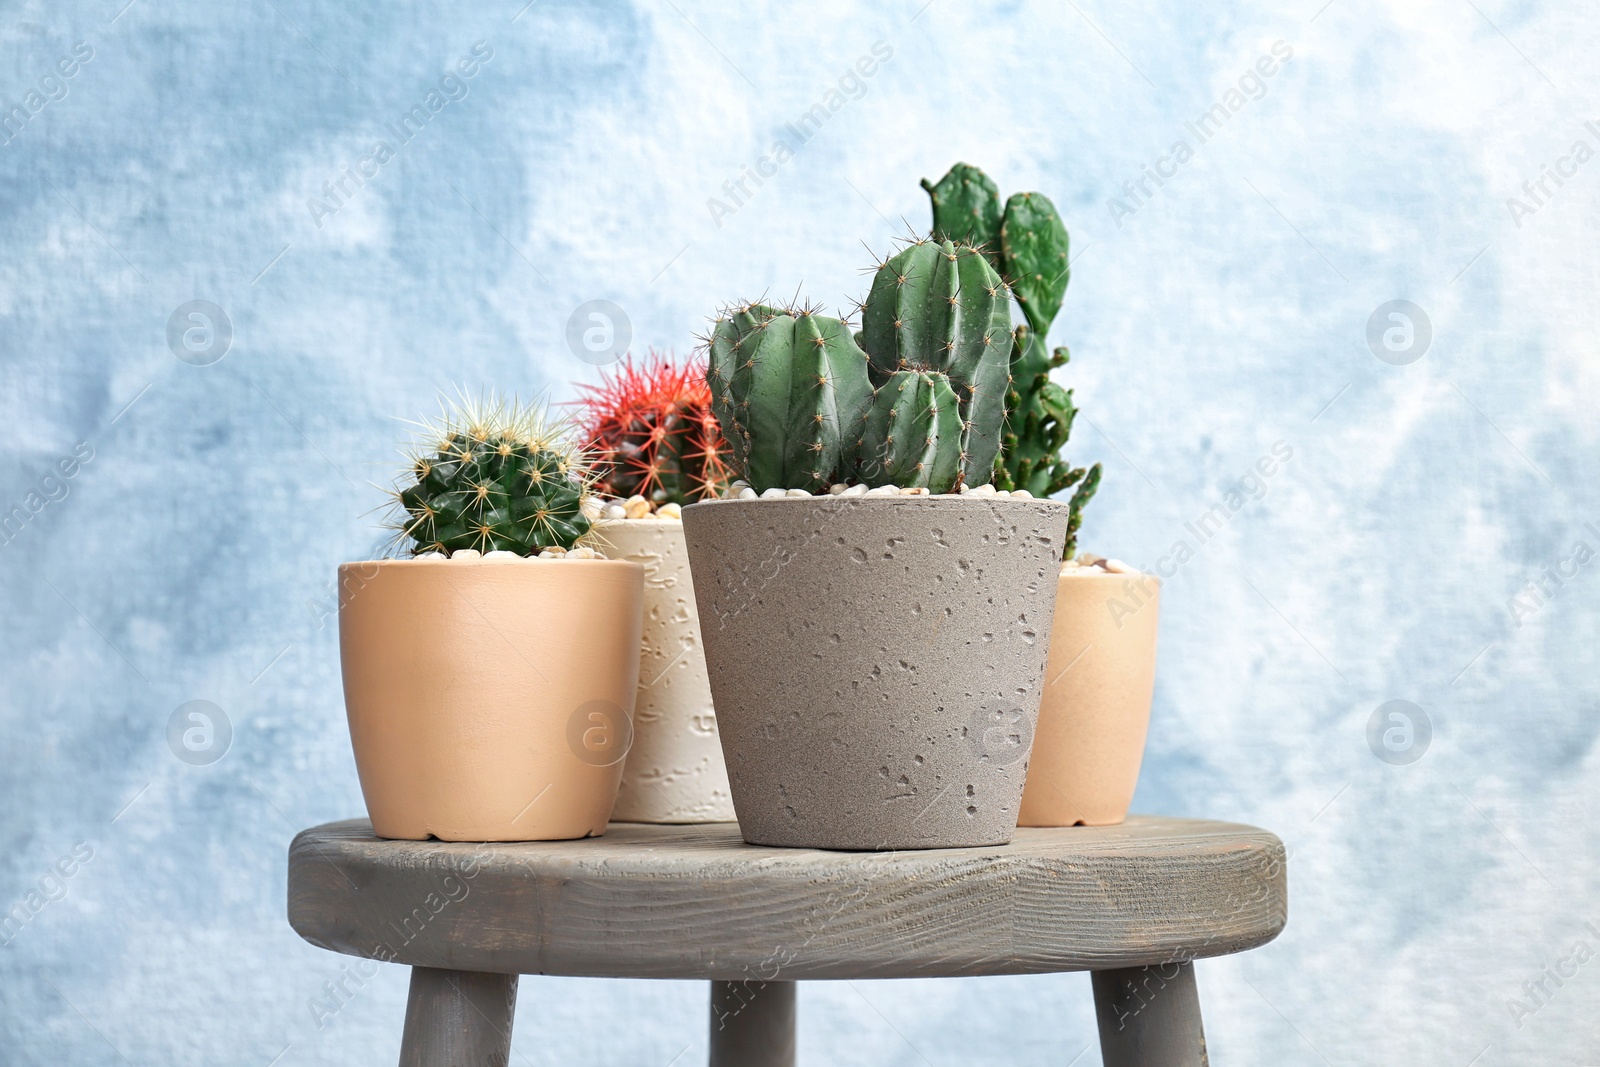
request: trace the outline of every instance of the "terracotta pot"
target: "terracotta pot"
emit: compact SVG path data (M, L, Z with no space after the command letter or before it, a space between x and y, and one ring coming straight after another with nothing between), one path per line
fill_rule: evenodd
M1044 666L1068 508L1057 502L984 498L883 496L720 501L692 504L683 513L709 674L737 814L745 841L768 845L864 850L977 846L1009 842L1015 828Z
M1147 574L1094 574L1060 576L1046 677L1019 824L1026 826L1112 825L1124 821L1135 790L1146 740L1154 682L1159 604L1159 580Z
M644 568L637 563L606 560L539 561L391 560L341 565L340 639L345 698L356 763L374 832L380 837L461 841L561 840L603 833L616 795L636 691Z
M632 560L644 566L644 618L632 747L625 762L613 820L652 823L686 823L730 821L735 817L708 679L682 522L676 520L649 518L599 521L594 530L611 558Z

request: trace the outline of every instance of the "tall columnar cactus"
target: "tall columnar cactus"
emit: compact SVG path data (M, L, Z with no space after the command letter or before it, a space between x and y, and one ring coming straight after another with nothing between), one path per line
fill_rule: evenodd
M548 420L543 407L528 407L493 396L480 400L446 404L438 418L425 426L409 454L409 470L394 493L400 511L391 523L400 545L415 553L472 549L481 551L506 550L527 556L552 547L570 549L589 532L591 523L579 506L588 490L589 470L582 453L573 444L569 425Z
M1010 335L1010 311L1005 284L980 251L969 245L948 240L918 240L879 265L862 311L861 343L870 358L872 378L881 390L893 386L894 396L876 401L874 409L886 417L869 419L861 450L863 474L874 473L867 463L876 456L879 466L896 474L883 480L943 492L960 484L975 486L990 482L1005 425ZM909 404L916 412L933 405L924 436L920 417L909 442L899 412ZM959 426L955 468L941 459L952 424ZM907 468L908 448L922 454L916 465ZM906 375L921 376L915 386Z
M630 356L604 377L599 385L580 385L579 418L585 451L593 457L596 492L624 499L638 494L656 503L686 504L721 494L731 477L727 464L728 452L712 408L703 365L694 360L676 362L654 353L637 364Z
M757 492L771 488L824 490L834 479L852 476L865 417L874 397L866 357L843 322L808 309L779 309L759 303L732 308L716 323L709 341L708 381L714 409L730 448L731 464Z
M1002 211L998 188L980 169L959 162L936 184L921 182L932 202L935 238L959 239L981 247L1004 278L1027 319L1013 334L1010 358L1009 418L994 472L994 482L999 489L1024 488L1041 497L1074 488L1066 552L1072 555L1083 508L1099 486L1102 467L1073 468L1061 456L1076 412L1071 393L1050 381L1050 371L1069 361L1067 347L1048 351L1045 337L1060 308L1069 277L1067 231L1051 201L1040 193L1020 193L1008 198Z

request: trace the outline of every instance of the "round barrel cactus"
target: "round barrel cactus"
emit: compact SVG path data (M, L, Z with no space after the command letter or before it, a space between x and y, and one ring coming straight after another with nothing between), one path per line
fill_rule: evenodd
M426 426L412 449L409 470L394 493L400 512L392 524L401 546L414 554L472 549L484 552L502 550L531 556L547 548L571 549L589 532L591 523L580 507L589 490L590 471L582 452L573 445L571 426L548 420L545 409L492 397L446 405L437 419Z
M585 451L593 458L596 492L623 500L637 495L656 503L686 504L720 495L731 479L727 448L712 408L704 366L694 359L679 364L654 352L637 364L630 356L602 378L600 385L580 385L579 418Z

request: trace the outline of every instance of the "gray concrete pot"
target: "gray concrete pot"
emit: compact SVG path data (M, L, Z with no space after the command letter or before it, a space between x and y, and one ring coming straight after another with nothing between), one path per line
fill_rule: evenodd
M685 507L683 517L709 675L735 807L745 840L754 844L857 850L965 847L1007 843L1015 830L1042 686L1068 510L1064 503L1027 499L885 496L716 501Z

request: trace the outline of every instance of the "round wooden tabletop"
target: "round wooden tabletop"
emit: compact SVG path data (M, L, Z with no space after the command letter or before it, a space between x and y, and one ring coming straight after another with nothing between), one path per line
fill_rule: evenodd
M964 849L855 853L751 846L741 841L736 823L668 826L616 823L600 838L560 842L472 844L377 839L365 819L335 822L299 833L290 848L289 923L309 942L338 952L431 968L498 973L759 981L988 975L1112 969L1189 960L1243 951L1273 939L1287 920L1285 853L1280 839L1261 829L1222 822L1133 816L1120 826L1019 830L1010 845Z

